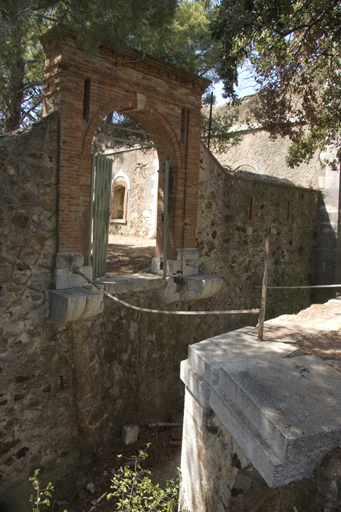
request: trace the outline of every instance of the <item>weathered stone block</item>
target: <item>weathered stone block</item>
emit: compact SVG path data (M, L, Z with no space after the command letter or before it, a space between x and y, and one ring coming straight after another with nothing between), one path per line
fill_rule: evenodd
M102 301L102 294L83 288L72 288L74 289L58 290L50 290L50 319L52 323L69 322L87 319L94 316L99 313Z
M251 462L270 487L283 486L291 482L311 477L312 473L325 454L338 446L341 441L341 382L338 372L325 362L313 356L285 358L295 349L288 344L276 342L257 342L245 333L235 331L189 346L189 359L182 363L181 377L187 388L193 395L201 406L211 408Z
M135 424L128 424L122 426L122 432L121 430L122 435L122 439L124 443L124 444L128 445L136 443L138 438L139 432L139 426Z
M341 441L341 382L338 372L322 361L312 355L293 358L269 361L254 361L239 359L223 364L219 371L219 380L210 399L210 405L239 444L248 458L258 470L270 487L282 486L296 480L310 477L317 464L327 452L336 447Z
M56 269L65 269L72 270L75 266L75 268L80 267L84 264L84 258L82 254L81 253L73 252L69 252L61 253L61 252L56 254Z

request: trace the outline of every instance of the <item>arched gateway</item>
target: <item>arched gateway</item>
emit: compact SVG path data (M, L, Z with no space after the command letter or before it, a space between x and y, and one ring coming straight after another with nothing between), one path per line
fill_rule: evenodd
M86 266L89 260L89 196L91 165L91 145L93 137L104 117L114 110L130 115L143 124L147 131L153 133L153 142L157 145L160 163L168 161L170 169L169 199L168 256L170 261L179 259L178 250L194 248L196 232L201 119L200 114L201 96L209 84L208 80L194 76L163 61L135 50L129 50L119 54L104 47L94 55L85 55L72 38L68 38L57 48L51 47L46 38L43 42L46 58L43 86L45 115L57 109L60 115L59 203L58 222L58 253L82 253ZM163 180L160 172L156 258L161 255L162 243Z

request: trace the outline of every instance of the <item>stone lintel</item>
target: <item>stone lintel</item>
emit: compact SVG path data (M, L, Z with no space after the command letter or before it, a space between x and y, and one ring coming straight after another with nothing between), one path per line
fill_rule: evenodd
M162 290L164 287L164 295L167 303L182 301L191 301L210 297L218 293L222 287L223 281L220 277L200 275L183 278L177 278L167 277L165 281L161 276L144 273L139 274L123 275L117 275L109 277L104 276L96 281L97 285L103 287L104 290L114 295L118 293L123 294L135 292L145 292L153 290Z
M182 363L181 377L187 388L202 407L210 407L217 415L248 458L270 487L282 486L294 481L309 478L326 453L339 445L341 441L341 385L340 374L325 362L313 356L285 357L295 350L291 345L277 342L259 342L240 331L237 331L209 339L189 347L189 356L187 361Z

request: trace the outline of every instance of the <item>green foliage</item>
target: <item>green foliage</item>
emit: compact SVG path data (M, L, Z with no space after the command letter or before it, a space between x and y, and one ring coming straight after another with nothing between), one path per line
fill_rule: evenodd
M207 109L203 110L202 115L203 119L202 124L202 139L207 146L210 138L210 149L212 149L218 153L223 153L241 141L241 137L232 129L238 118L238 107L231 109L227 106L223 109L221 109L220 113L216 113L212 115L211 124L209 118Z
M10 132L20 127L24 127L39 118L42 96L41 83L43 72L43 53L38 37L48 29L51 40L58 44L65 36L66 32L72 30L85 51L94 52L101 45L108 45L119 51L128 46L133 47L162 58L193 73L207 74L215 79L214 70L218 59L218 55L212 42L209 26L213 11L210 1L169 0L2 0L0 4L0 68L2 72L0 80L0 132Z
M40 471L39 469L35 469L34 476L29 478L35 491L35 495L31 495L30 501L33 505L32 512L40 512L42 506L44 509L46 505L46 507L50 507L50 498L52 497L52 493L54 489L53 485L50 483L43 489L40 488L40 483L38 478ZM63 511L66 512L68 511Z
M146 452L141 450L135 459L133 469L128 466L121 467L112 479L112 492L108 495L108 499L114 497L117 499L116 504L116 510L124 512L147 512L151 511L164 512L173 512L177 510L179 489L179 481L174 482L173 480L167 482L165 489L161 489L158 484L153 484L150 477L152 473L148 470L142 468L141 464L148 456Z
M29 2L22 0L6 0L0 4L0 67L1 71L0 80L0 131L11 131L21 126L26 126L36 120L40 116L37 107L41 101L41 88L43 53L37 36L38 32L38 21L30 9Z
M140 450L137 456L134 457L134 463L133 468L126 466L120 467L113 477L111 486L112 492L107 494L107 499L115 498L115 510L123 512L173 512L178 511L180 479L168 481L164 489L160 488L159 484L154 484L151 479L151 471L141 467L141 465L148 456L146 451L151 444L147 444L146 450ZM29 478L35 492L31 496L30 501L33 505L32 512L39 512L47 507L51 506L50 500L55 487L50 483L45 488L41 488L39 477L40 470L36 469L33 477Z
M39 0L38 6L44 20L46 20L50 27L58 27L54 32L54 38L63 37L63 28L74 31L85 49L92 49L102 44L113 46L118 50L128 45L134 47L141 33L147 29L153 32L161 30L165 24L170 22L175 12L177 0L131 0L74 0Z
M111 149L115 150L124 148L125 149L140 146L142 149L153 146L153 142L149 137L144 127L133 118L124 114L119 114L116 112L112 112L101 124L97 131L93 140L92 148L92 152L98 154L103 154L105 150Z
M148 29L154 34L159 33L165 23L169 23L174 14L177 0L104 0L96 1L90 0L2 0L0 4L0 67L1 71L0 86L0 132L9 132L31 123L41 115L41 83L43 72L43 53L38 37L49 28L51 38L56 42L63 39L66 31L73 30L85 51L94 51L101 44L112 45L118 50L128 45L133 46L138 43L139 35Z
M164 27L163 31L160 37L155 37L155 33L147 29L136 42L136 46L179 67L181 67L193 73L204 75L213 80L218 78L215 69L219 60L218 52L215 44L213 43L210 30L210 23L212 19L213 11L209 2L205 2L186 0L181 0L176 10L173 21Z
M340 155L341 105L340 97L341 37L341 4L335 0L222 0L216 10L211 27L214 38L220 46L221 58L219 72L224 81L226 95L233 99L236 95L235 88L238 83L237 67L247 60L251 63L259 89L259 104L253 111L254 116L273 137L289 136L293 143L289 156L289 163L292 167L310 159L317 149L321 150L330 144L336 145Z

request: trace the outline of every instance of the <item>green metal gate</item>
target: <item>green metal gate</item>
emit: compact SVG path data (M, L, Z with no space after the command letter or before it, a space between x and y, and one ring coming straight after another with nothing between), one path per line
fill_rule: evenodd
M111 188L112 166L112 160L99 155L94 155L92 159L91 187L90 192L90 263L93 268L93 277L99 277L105 274L106 266L107 251L109 227Z

